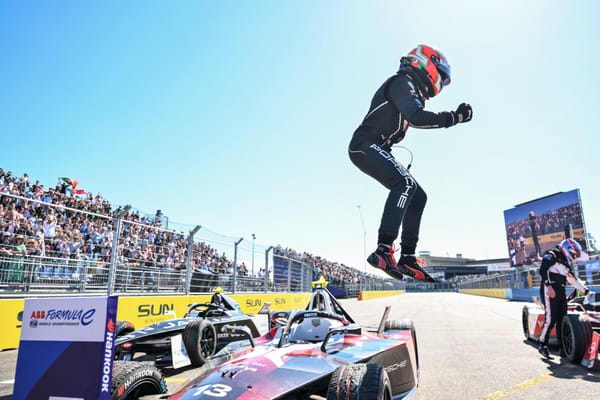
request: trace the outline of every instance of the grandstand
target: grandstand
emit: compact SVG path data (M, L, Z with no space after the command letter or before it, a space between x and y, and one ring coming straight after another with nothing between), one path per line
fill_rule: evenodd
M458 282L511 273L508 259L480 260L422 255L431 271L441 282L434 285L409 280L397 281L366 273L347 265L279 245L266 248L264 262L255 269L253 252L251 269L241 258L238 245L241 240L226 246L205 229L178 230L171 228L168 218L159 210L154 214L142 212L128 206L115 206L101 196L76 190L68 179L61 178L54 187L46 187L38 181L32 182L27 174L17 176L0 168L0 295L11 296L46 293L203 293L218 285L230 292L283 291L311 291L310 282L322 275L341 296L357 294L361 290L456 290Z
M220 285L232 292L266 290L292 291L297 290L310 290L310 281L323 274L333 285L355 291L362 287L391 287L393 283L342 264L280 246L271 246L266 252L264 264L251 272L244 261L238 262L237 245L226 252L217 250L221 243L201 237L207 230L200 231L199 241L189 232L169 228L168 218L159 210L154 215L137 211L130 207L115 206L99 194L95 196L75 189L71 179L61 178L54 187L46 187L38 181L32 182L27 174L17 176L0 168L0 292L14 294L57 292L110 292L124 293L205 292L215 285Z

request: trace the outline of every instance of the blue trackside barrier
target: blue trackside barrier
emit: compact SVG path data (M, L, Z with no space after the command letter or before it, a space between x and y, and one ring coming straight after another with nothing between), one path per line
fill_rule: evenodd
M539 287L534 288L524 289L514 289L507 291L507 295L510 295L509 299L513 301L521 301L532 302L534 296L539 298ZM600 292L600 286L589 286L589 289L594 292ZM573 289L569 286L567 289L567 294Z

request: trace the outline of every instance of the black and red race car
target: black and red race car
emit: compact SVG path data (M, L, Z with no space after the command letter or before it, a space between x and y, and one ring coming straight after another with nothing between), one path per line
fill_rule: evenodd
M116 331L117 337L115 341L115 359L129 361L138 358L144 360L151 359L158 368L172 367L177 368L189 365L196 366L202 365L206 359L229 343L240 339L241 334L227 332L221 329L223 326L232 324L248 328L253 337L259 336L261 331L266 329L266 315L256 316L248 315L241 312L238 304L228 296L221 294L221 304L207 303L197 303L190 305L184 316L155 323L137 330L129 321L119 321ZM268 314L268 305L267 303L259 313ZM261 329L261 322L265 327Z
M600 368L600 293L592 293L588 296L574 297L569 300L567 314L561 322L562 326L562 347L569 361L590 368ZM524 334L527 340L539 341L545 315L544 306L537 300L530 304L526 304L522 310L522 322ZM558 345L555 327L551 332L550 345Z
M317 281L308 306L304 309L288 311L271 312L269 316L271 326L267 334L252 339L252 334L247 328L233 325L224 326L223 330L232 333L244 333L245 339L230 343L208 360L195 377L174 394L157 396L151 398L176 400L195 399L294 399L414 399L419 377L418 349L415 329L411 320L388 320L390 306L386 307L379 325L371 328L363 327L356 323L321 281Z

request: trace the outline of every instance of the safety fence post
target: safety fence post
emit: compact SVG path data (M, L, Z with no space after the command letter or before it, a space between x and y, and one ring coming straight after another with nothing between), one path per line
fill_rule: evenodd
M118 212L115 216L113 220L115 226L111 253L110 265L108 281L107 288L107 293L110 297L114 292L114 285L116 274L117 263L118 257L118 251L119 239L121 231L122 225L122 220L128 213L132 206L130 205L125 205L122 210Z
M185 291L186 295L189 295L191 291L192 266L193 254L194 235L201 229L201 225L197 225L189 232L188 239L188 249L186 263L186 272L185 287Z
M264 292L266 293L268 292L269 272L269 252L274 249L274 246L270 246L265 252L265 261L264 282Z
M233 286L232 293L234 294L236 293L237 283L237 263L238 245L242 242L243 238L243 237L236 242L234 242L234 251L233 272Z

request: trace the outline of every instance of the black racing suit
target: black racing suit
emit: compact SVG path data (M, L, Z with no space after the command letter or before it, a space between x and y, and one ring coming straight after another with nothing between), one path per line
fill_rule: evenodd
M543 257L539 272L542 280L540 287L540 298L545 307L545 318L540 337L540 344L547 345L553 327L556 326L556 334L559 346L562 346L562 321L567 312L567 303L566 288L567 280L572 286L586 293L588 290L572 273L571 267L562 254L558 247L546 252ZM550 298L548 288L550 285L555 291L555 298Z
M529 218L530 223L530 227L536 253L536 257L538 257L542 254L538 236L536 223L536 219L535 215L530 215Z
M391 244L398 236L399 229L402 223L401 245L403 254L414 254L416 249L421 218L427 199L426 194L407 169L392 156L390 147L403 139L409 126L420 128L431 128L450 127L454 122L450 112L435 113L424 110L428 89L418 72L408 67L390 78L377 90L371 102L370 108L366 116L354 133L349 146L349 155L351 160L360 170L377 180L390 191L386 201L379 229L378 243Z

